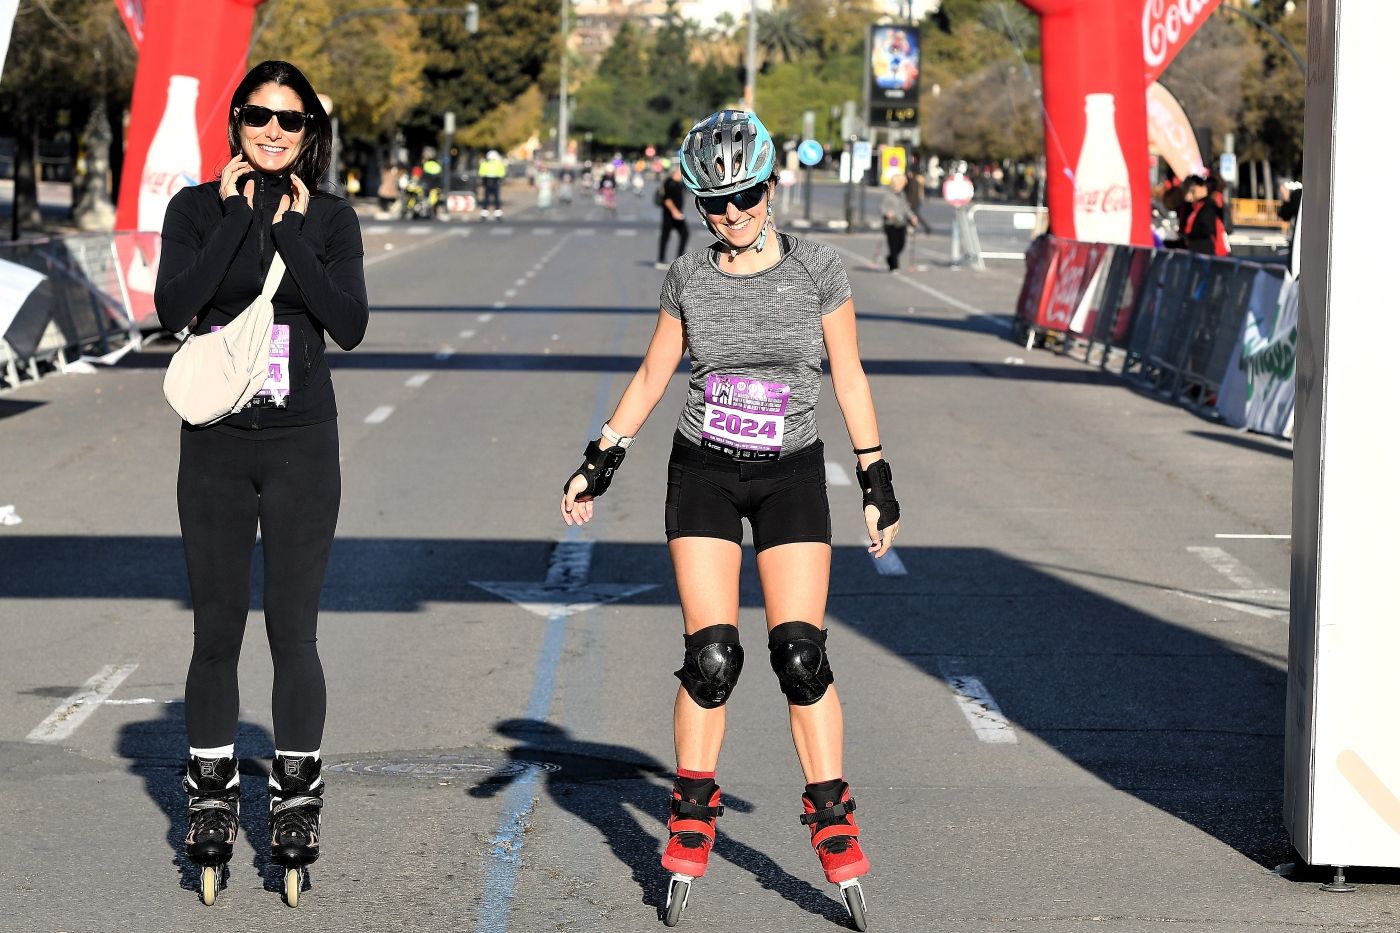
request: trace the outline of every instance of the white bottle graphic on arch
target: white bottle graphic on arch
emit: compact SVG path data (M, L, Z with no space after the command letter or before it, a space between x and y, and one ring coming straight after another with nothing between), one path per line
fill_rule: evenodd
M1114 95L1106 93L1094 93L1085 96L1086 129L1075 173L1075 238L1082 242L1130 243L1132 230L1132 196L1127 165L1116 130Z
M177 74L170 77L164 112L148 150L140 182L137 230L160 232L167 204L176 192L186 186L197 184L201 174L202 160L196 120L196 104L199 92L199 78Z

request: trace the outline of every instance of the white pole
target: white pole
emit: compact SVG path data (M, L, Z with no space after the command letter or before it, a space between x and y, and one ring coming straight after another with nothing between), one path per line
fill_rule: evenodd
M746 80L744 94L744 100L745 108L752 112L755 106L756 58L757 45L756 0L750 0L749 8L746 68Z
M559 102L558 139L558 158L562 166L566 158L568 143L568 22L569 0L561 0L561 68Z

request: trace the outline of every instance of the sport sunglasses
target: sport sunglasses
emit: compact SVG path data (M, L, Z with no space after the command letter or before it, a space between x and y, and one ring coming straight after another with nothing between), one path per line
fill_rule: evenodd
M256 128L266 126L275 115L282 130L289 133L297 133L302 131L312 116L304 112L289 110L274 110L256 105L244 105L238 109L238 118L243 125Z
M708 214L717 215L724 214L728 203L732 202L741 211L746 211L756 206L763 201L767 188L766 183L761 183L726 195L714 196L697 196L697 202L703 211Z

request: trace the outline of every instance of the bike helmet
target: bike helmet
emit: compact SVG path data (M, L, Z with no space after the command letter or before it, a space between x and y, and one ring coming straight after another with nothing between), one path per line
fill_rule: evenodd
M772 173L775 161L775 147L771 136L757 116L750 112L735 110L721 110L695 124L685 136L678 153L683 182L696 195L713 196L731 194L767 180Z

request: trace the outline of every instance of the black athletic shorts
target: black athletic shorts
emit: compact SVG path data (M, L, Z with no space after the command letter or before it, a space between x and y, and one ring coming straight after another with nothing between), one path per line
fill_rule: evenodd
M775 460L745 462L703 449L677 432L669 464L666 509L667 541L680 537L715 537L743 544L742 519L749 519L756 551L793 542L831 542L830 512L827 498L823 446L821 442Z

